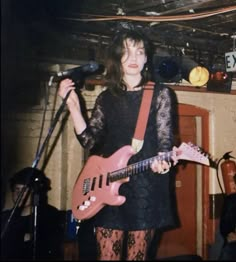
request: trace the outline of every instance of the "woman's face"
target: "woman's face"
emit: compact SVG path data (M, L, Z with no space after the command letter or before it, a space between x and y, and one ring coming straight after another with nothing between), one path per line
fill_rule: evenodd
M139 75L147 61L147 59L144 48L143 42L136 43L132 40L131 39L127 39L124 44L124 46L123 55L121 59L121 63L123 70L124 75Z

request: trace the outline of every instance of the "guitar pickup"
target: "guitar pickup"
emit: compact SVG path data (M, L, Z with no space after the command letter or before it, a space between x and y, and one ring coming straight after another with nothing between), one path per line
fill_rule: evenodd
M99 188L102 188L103 176L104 175L100 175L99 178Z
M96 181L96 177L94 177L92 182L91 191L93 191L95 187Z

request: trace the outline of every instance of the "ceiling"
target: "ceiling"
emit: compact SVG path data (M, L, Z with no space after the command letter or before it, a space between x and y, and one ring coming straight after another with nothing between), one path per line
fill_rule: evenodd
M121 27L128 27L133 26L145 31L160 53L167 52L173 56L180 53L188 55L209 67L216 63L222 63L225 53L233 51L236 35L236 0L126 0L39 0L35 1L27 0L3 0L3 27L9 39L5 41L5 46L22 47L28 55L38 59L50 59L54 61L69 61L85 62L90 60L103 61L104 51L111 40L111 36Z

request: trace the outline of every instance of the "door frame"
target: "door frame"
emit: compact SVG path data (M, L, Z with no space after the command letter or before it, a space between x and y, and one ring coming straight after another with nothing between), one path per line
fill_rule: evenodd
M209 219L209 211L210 207L209 196L209 167L205 166L202 166L202 177L203 175L202 182L202 257L203 259L207 259L208 255L208 244L212 241L209 241L209 236L211 235L209 230L212 230L212 224L210 220ZM204 152L209 152L209 111L205 109L192 105L179 103L177 109L178 107L178 115L198 117L201 117L201 127L202 125L201 131L202 143L201 147L204 148Z

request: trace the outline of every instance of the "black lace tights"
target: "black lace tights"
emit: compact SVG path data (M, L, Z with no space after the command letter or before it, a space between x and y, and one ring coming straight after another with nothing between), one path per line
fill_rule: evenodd
M125 238L125 232L121 230L106 229L99 226L96 230L96 237L98 250L97 257L98 260L121 260L123 253L123 242ZM140 261L147 260L147 251L152 239L154 235L154 229L148 229L150 230L132 231L127 232L127 243L126 260L135 260Z

